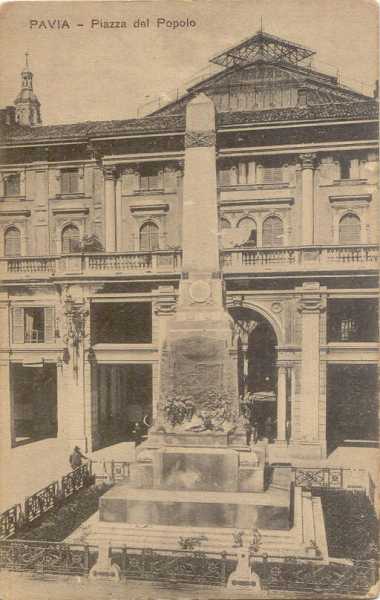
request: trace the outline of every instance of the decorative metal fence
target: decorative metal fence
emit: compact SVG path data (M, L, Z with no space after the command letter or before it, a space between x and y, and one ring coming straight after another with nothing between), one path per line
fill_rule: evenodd
M4 540L14 535L18 532L25 526L40 518L49 511L61 505L64 500L81 489L87 486L92 482L91 469L91 464L84 464L73 471L62 477L61 482L55 481L25 499L24 505L18 504L12 507L0 515L0 540Z
M60 497L60 493L58 481L54 481L54 482L43 488L31 496L30 496L25 499L24 510L25 522L30 523L39 518L44 514L54 508L59 504Z
M273 557L255 555L250 558L253 569L260 578L263 590L282 590L319 593L348 594L365 594L377 582L378 570L376 561L343 561L301 560L291 557L281 559ZM233 554L178 550L149 549L115 546L110 549L111 561L119 565L123 579L157 581L171 583L186 583L224 586L236 566L236 558ZM0 568L17 571L29 571L44 573L86 576L96 562L98 551L96 547L87 545L16 540L0 541Z
M295 486L297 486L310 489L311 487L343 489L343 468L325 468L294 468L294 480Z
M79 467L73 471L62 477L61 484L61 497L66 498L70 496L84 487L86 487L91 479L91 471L88 464L84 464Z
M5 539L17 533L19 525L21 524L22 516L21 504L17 504L12 507L4 512L0 516L0 540Z
M47 542L15 540L0 541L0 568L16 571L31 571L41 573L63 574L70 575L84 575L88 573L90 562L90 550L89 546L51 542ZM95 562L96 552L93 556L93 563Z

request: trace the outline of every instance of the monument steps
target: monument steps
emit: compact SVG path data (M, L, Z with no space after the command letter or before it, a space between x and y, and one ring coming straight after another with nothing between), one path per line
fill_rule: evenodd
M157 549L162 548L168 550L180 550L179 538L207 536L207 540L202 541L199 545L194 546L194 550L213 552L235 552L232 534L237 531L233 529L229 530L223 529L217 530L177 527L173 526L159 527L140 527L129 524L112 524L99 521L95 530L86 536L86 543L97 545L111 541L113 546L141 547ZM273 535L269 532L259 531L262 537L260 551L273 555L290 555L304 553L303 548L293 531L281 532L281 537ZM249 540L252 536L252 531L245 530L245 539Z
M98 513L96 513L65 541L78 542L94 545L111 542L112 546L143 547L157 549L180 550L179 538L207 536L207 540L202 541L200 545L195 546L193 550L201 550L211 552L234 552L233 543L233 534L238 530L230 528L221 528L165 526L144 526L125 523L111 523L98 520ZM287 531L281 530L260 530L261 542L260 552L265 552L272 555L304 555L304 547L300 541L298 530L294 528ZM244 529L245 539L249 540L252 536L252 530Z

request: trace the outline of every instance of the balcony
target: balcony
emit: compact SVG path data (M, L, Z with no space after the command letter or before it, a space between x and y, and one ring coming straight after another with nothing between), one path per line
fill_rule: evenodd
M181 251L157 251L153 252L98 253L94 254L75 254L45 257L26 257L4 258L0 259L0 277L3 281L16 280L53 279L69 276L102 277L121 275L135 275L168 274L179 273L181 269Z
M240 248L226 249L222 251L222 268L224 273L265 272L288 272L327 271L377 270L379 253L377 245L362 245L358 246L314 246L270 248Z
M0 278L4 281L55 279L66 277L84 277L95 278L111 276L139 276L180 274L182 265L182 254L180 250L171 251L78 254L44 257L20 257L0 259ZM326 246L263 248L235 248L221 250L221 267L224 273L300 272L315 271L344 271L367 270L374 271L378 269L379 250L377 245L362 245L358 246Z

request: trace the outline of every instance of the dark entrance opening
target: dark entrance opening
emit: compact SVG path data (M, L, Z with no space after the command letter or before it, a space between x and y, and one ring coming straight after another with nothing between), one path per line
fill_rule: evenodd
M378 412L377 389L377 365L346 365L328 365L327 372L327 438L329 451L340 445L356 445L375 446L378 442Z
M137 443L141 442L146 436L148 427L152 422L152 364L130 364L126 365L114 364L106 365L98 365L97 370L98 402L98 431L100 439L100 448L123 441L133 441Z
M262 315L255 311L247 308L237 307L230 310L235 322L236 334L238 338L238 361L239 393L241 397L249 396L253 404L251 420L257 429L258 439L266 438L273 442L277 435L277 370L276 366L277 356L277 337L271 325Z
M40 367L27 367L20 364L11 364L12 413L12 442L13 446L47 438L57 437L57 373L55 364L44 364Z

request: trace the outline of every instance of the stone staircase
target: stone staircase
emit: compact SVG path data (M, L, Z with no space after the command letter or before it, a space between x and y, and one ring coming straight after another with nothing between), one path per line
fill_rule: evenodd
M83 543L97 546L110 543L112 547L125 546L131 548L151 548L157 550L181 550L180 538L199 538L203 536L207 537L194 546L192 550L199 550L207 552L225 552L235 554L237 549L233 547L234 542L233 535L237 530L232 528L204 527L187 527L155 525L146 526L127 523L100 521L98 511L64 541L71 543ZM278 530L260 529L261 541L259 553L278 557L295 556L300 558L313 556L310 542L315 542L321 552L323 560L328 557L325 531L322 510L319 498L312 498L310 493L304 491L300 488L294 488L294 519L293 526L288 530ZM243 539L246 542L252 539L252 530L245 529Z

